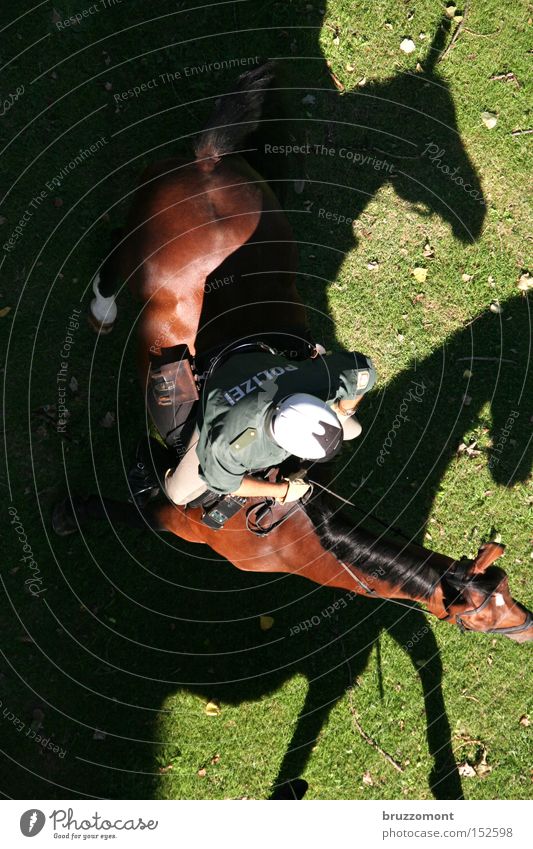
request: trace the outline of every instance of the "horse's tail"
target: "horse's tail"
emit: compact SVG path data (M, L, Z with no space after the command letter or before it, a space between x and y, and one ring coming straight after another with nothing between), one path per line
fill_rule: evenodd
M237 90L221 96L217 101L205 128L194 144L194 150L199 167L205 171L211 171L223 155L233 152L242 143L245 138L257 129L266 93L274 78L274 64L268 61L239 76Z

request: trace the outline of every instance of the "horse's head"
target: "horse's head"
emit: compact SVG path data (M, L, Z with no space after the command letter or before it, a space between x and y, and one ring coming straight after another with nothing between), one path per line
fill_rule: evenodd
M438 64L448 39L450 23L446 18L439 26L425 57L411 71L403 72L381 82L370 82L358 91L352 92L349 101L353 108L351 133L354 146L366 147L377 159L389 164L380 171L380 180L387 179L400 197L417 207L422 214L437 214L451 226L454 236L464 242L472 242L480 236L486 209L480 182L459 133L453 97L447 80L438 73ZM364 181L367 172L369 184L377 179L370 168L357 171Z
M448 578L453 590L453 598L448 608L450 616L462 629L503 635L519 643L533 641L533 614L523 606L515 601L510 594L507 574L500 568L491 565L504 553L504 546L493 542L482 545L475 560L459 564L457 571Z

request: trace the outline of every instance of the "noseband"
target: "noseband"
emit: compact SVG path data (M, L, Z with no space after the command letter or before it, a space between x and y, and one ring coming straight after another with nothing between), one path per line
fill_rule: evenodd
M494 586L490 587L477 586L471 587L486 596L479 605L455 615L455 621L461 632L469 632L490 633L502 635L516 634L525 631L533 625L533 614L521 604L512 599L514 604L525 613L526 617L524 622L520 625L503 627L496 627L484 629L476 629L468 627L464 620L481 612L488 606L499 586L499 582ZM458 590L462 591L474 583L476 577L467 575L472 561L466 560L456 564L454 571L446 579Z

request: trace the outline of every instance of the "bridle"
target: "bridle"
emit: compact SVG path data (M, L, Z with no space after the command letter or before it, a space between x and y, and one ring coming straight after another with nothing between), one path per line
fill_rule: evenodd
M484 599L479 605L455 615L455 622L462 633L490 633L502 635L516 634L524 631L533 626L533 613L513 598L513 604L522 610L526 615L525 621L521 625L478 629L469 628L464 619L475 615L483 611L488 605L497 590L497 585L491 589L477 585L476 589L485 595ZM456 586L459 593L467 589L474 580L474 576L468 576L468 570L472 562L471 559L455 562L454 568L442 577L447 577L451 584ZM397 605L413 610L419 610L417 601L412 604L392 598L387 598L378 594L370 587L346 564L339 560L340 565L353 577L367 596L388 601ZM344 504L366 514L387 530L392 530L409 543L412 541L399 529L391 528L378 517L364 511L352 502L339 495L318 482L313 480L312 485L317 486ZM429 610L423 611L441 621L446 621L452 618L452 614L441 617Z
M484 600L478 605L455 616L455 622L462 633L469 632L474 632L475 629L469 627L463 620L467 617L471 617L483 611L488 605L497 591L497 586L490 589L479 586L475 589L485 595ZM526 614L525 620L522 624L514 626L486 628L481 631L483 633L490 633L502 635L516 634L525 631L533 625L533 614L513 598L513 603ZM473 580L459 577L459 583L461 590L467 589ZM456 573L452 575L455 577Z

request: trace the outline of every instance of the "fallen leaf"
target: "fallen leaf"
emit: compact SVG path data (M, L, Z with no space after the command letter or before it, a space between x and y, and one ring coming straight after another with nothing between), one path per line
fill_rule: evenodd
M220 754L216 754L211 760L211 764L214 765L215 765L219 762L221 757Z
M202 778L206 776L207 774L207 770L204 768L202 768L197 771L197 776Z
M448 3L445 9L445 13L448 18L453 19L456 13L457 8L455 4L453 3Z
M355 66L349 63L345 66L345 70L349 73L351 73L355 70Z
M365 785L372 786L374 785L374 782L369 771L367 770L364 774L362 778L362 780Z
M105 415L100 421L101 426L106 428L110 428L114 425L115 421L115 416L113 413L108 411Z
M166 765L168 766L158 768L158 773L161 774L165 774L169 772L173 769L173 764Z
M367 269L372 271L373 270L377 270L379 267L379 263L376 261L369 261L371 262L367 263Z
M471 275L467 273L463 273L461 277L462 281L465 282L469 282L473 279L473 275Z
M217 716L221 714L221 709L219 703L214 700L208 702L205 707L205 711L206 715L211 716Z
M495 301L493 301L490 305L489 309L492 313L497 314L501 314L503 311L503 309L499 303Z
M365 76L364 76L358 80L357 85L359 87L363 87L366 85L367 81L367 77Z
M3 307L5 308L0 309L0 318L2 318L6 316L11 310L12 308L9 306Z
M428 272L426 268L420 267L415 267L412 272L413 276L418 283L423 283L426 281Z
M525 714L521 716L518 723L524 727L529 727L530 725L530 720L528 715Z
M260 627L262 631L266 631L271 629L275 621L273 617L266 615L260 615Z
M411 38L404 38L400 44L400 48L404 53L409 54L416 50L416 46L414 42Z
M482 755L479 761L475 766L475 770L478 777L483 778L492 772L492 767L487 762L487 751L485 747L483 747Z
M469 763L465 761L464 763L459 765L458 768L459 775L463 777L476 777L476 771Z
M433 258L435 254L435 250L433 246L432 247L428 241L424 246L423 254L425 258Z
M523 291L527 291L533 287L533 279L528 271L522 273L518 281L517 286L519 290Z
M484 125L489 129L493 128L497 125L498 118L496 114L488 111L481 112L481 119Z

